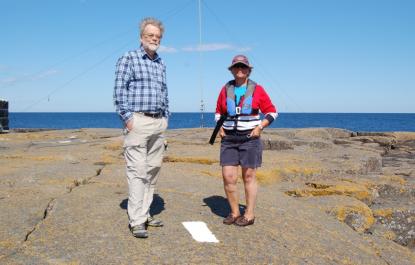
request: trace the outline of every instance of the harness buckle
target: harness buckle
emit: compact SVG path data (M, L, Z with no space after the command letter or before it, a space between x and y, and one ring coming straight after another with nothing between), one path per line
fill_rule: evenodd
M238 115L241 114L241 107L236 107L235 109L235 113Z

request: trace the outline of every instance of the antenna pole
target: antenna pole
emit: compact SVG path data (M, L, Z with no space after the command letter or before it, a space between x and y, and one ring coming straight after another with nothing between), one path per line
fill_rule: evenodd
M204 98L203 92L202 67L202 41L202 15L201 4L201 0L198 0L199 28L199 81L201 98L200 105L200 110L201 114L200 121L200 127L203 128L204 126L204 107L205 109L204 103L203 96Z

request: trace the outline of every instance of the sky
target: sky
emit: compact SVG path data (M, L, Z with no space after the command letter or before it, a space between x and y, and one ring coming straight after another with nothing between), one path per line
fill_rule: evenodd
M113 95L116 60L126 52L139 48L139 32L138 25L141 19L149 16L158 18L164 23L165 32L159 53L167 65L167 80L171 112L199 112L202 98L205 104L205 112L214 112L218 94L222 86L233 77L227 69L234 55L245 54L254 68L250 78L263 86L280 112L411 113L415 113L415 1L409 0L238 0L201 0L189 0L114 1L108 0L0 0L0 98L9 100L9 112L114 112Z

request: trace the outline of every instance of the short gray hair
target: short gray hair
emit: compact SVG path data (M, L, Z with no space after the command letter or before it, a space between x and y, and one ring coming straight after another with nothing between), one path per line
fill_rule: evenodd
M161 21L152 17L147 17L143 19L142 19L140 23L140 36L142 36L144 32L146 26L148 25L152 25L159 28L160 29L161 37L163 36L164 32L164 27Z

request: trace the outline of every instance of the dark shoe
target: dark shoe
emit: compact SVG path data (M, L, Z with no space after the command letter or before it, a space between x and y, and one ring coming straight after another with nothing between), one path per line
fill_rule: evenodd
M234 223L235 223L235 221L241 216L235 217L231 214L230 214L223 220L223 224L230 225Z
M164 226L163 222L160 220L156 219L151 216L149 217L148 218L146 224L149 226L156 227L160 227Z
M254 218L250 220L246 219L246 217L244 216L240 216L235 222L236 225L241 226L246 226L254 224L255 218L254 216Z
M131 231L134 237L141 238L146 238L148 237L147 228L146 230L146 225L144 222L143 224L137 225L130 228Z

